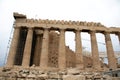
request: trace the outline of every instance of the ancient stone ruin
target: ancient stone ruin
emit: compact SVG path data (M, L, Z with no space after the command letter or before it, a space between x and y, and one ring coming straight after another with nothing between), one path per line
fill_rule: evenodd
M26 15L21 14L17 13L14 13L14 20L15 18L14 27L14 31L10 49L9 52L6 65L1 69L1 80L10 78L10 80L39 80L94 80L92 79L101 80L106 80L111 77L102 75L106 67L106 70L112 69L113 70L117 70L118 68L117 61L115 57L111 41L110 34L117 34L120 42L120 28L116 28L114 27L108 28L101 24L101 23L74 21L70 21L48 20L49 19L44 20L38 19L40 20L34 19L27 19ZM96 38L96 33L100 33L104 34L105 38L107 52L108 60L108 64L104 69L103 64L99 59L99 56L97 43ZM82 52L81 36L81 32L85 32L89 33L91 38L92 56L84 56ZM65 32L67 31L71 31L75 33L75 43L76 47L75 48L75 52L70 49L69 48L69 47L65 45Z

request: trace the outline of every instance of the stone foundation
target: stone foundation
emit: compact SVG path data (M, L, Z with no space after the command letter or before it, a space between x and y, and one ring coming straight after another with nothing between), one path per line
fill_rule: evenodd
M120 78L118 77L111 77L107 75L103 75L102 72L99 71L99 72L91 70L91 71L80 70L76 68L69 68L64 70L60 70L56 68L42 69L38 69L33 67L29 68L21 68L15 67L17 68L1 68L0 73L0 80L120 80Z

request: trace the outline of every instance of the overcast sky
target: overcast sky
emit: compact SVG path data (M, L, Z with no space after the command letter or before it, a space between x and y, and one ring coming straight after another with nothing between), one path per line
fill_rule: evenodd
M5 57L7 54L7 48L11 32L13 25L14 20L13 16L13 12L17 12L19 13L26 14L28 18L33 18L40 19L38 18L45 19L50 19L54 20L54 19L59 20L63 20L82 21L88 21L88 22L92 21L96 22L100 22L104 25L108 27L120 27L120 0L0 0L0 39L0 63L4 65ZM82 43L86 50L91 50L90 43L90 38L88 34L86 33L82 33ZM74 49L74 34L70 33L66 33L66 45L69 45L71 49L75 50ZM99 47L99 51L105 51L105 45L102 43L105 43L104 38L105 37L101 34L97 34L97 39ZM112 39L112 42L114 47L114 51L120 51L120 45L119 47L118 37L114 35L111 35Z

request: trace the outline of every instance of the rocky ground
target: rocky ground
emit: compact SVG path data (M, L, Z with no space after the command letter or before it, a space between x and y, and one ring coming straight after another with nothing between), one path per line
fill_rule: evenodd
M111 79L113 78L107 75L103 75L103 73L101 72L95 71L97 72L93 71L95 72L91 71L85 71L74 68L76 69L73 68L71 68L64 70L54 69L44 70L46 69L42 70L33 68L0 68L0 80L120 80L120 78L118 79Z

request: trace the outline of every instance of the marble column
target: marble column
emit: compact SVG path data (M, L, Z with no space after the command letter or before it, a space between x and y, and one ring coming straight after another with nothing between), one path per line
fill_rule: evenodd
M39 63L40 60L40 56L39 58L41 50L40 41L41 37L40 34L37 34L36 44L35 49L33 61L33 63L35 66L39 66L40 61Z
M91 47L92 51L91 49L92 53L93 63L93 68L98 70L102 67L101 66L99 58L98 46L97 43L95 31L90 31L91 41Z
M109 32L105 32L104 35L105 35L105 39L107 52L108 60L108 64L110 69L116 69L117 68L117 64L116 59L114 53L112 44L110 36L110 33Z
M49 30L48 29L44 29L43 37L42 46L40 60L40 65L38 65L42 68L47 68L48 66L48 55L49 41Z
M17 50L18 43L19 39L20 31L20 27L14 27L14 31L12 40L11 45L9 52L9 54L7 60L6 66L9 67L10 67L14 66L14 62Z
M24 51L23 56L22 66L25 67L29 67L30 63L31 51L32 47L33 33L33 29L32 28L28 28L27 38L26 39Z
M76 67L80 68L84 68L83 60L82 47L81 36L81 32L78 30L76 30L75 33L75 40L76 46L75 50L76 56Z
M60 37L59 42L59 49L58 52L59 50L58 55L58 65L60 69L62 69L66 68L66 53L65 40L65 30L61 29L60 32L60 34L59 39Z

